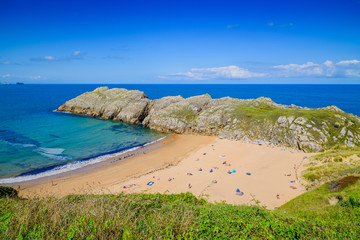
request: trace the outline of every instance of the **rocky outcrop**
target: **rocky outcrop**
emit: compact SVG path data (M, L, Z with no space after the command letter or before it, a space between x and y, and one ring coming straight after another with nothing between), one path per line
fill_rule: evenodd
M345 112L334 106L317 109L304 108L293 105L283 105L274 103L271 99L262 97L257 99L237 99L228 97L213 99L207 94L184 99L180 96L174 96L151 100L142 92L123 89L110 89L106 87L96 88L93 92L88 92L68 101L59 107L58 111L68 112L96 117L104 119L110 119L130 123L141 124L145 127L163 132L171 133L208 135L241 140L259 140L265 143L295 147L305 151L319 151L336 144L345 144L351 147L360 144L360 118Z

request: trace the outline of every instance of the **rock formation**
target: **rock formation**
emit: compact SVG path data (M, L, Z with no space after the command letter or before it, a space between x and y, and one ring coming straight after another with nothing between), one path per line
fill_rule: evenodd
M103 119L110 119L133 124L141 124L145 127L167 133L192 134L207 135L248 141L260 140L267 144L286 145L306 151L319 151L337 144L345 144L350 147L360 144L360 118L354 115L345 112L334 106L324 108L312 109L300 107L293 105L283 105L274 103L271 99L262 97L255 99L239 99L227 97L213 100L208 94L186 98L179 96L172 96L154 100L150 100L144 93L139 91L104 87L100 87L91 92L87 92L67 102L58 108L59 111L91 116Z

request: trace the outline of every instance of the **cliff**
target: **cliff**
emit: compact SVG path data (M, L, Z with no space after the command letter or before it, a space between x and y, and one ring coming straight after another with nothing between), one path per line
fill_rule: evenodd
M87 92L67 102L58 108L58 111L120 121L133 124L141 124L145 127L159 131L169 133L210 135L242 140L260 140L266 143L291 146L306 151L319 151L337 144L344 144L350 147L360 144L360 118L354 115L345 112L334 106L315 109L304 108L293 105L282 105L274 103L271 99L262 97L255 99L239 99L227 97L213 100L208 94L186 98L179 96L172 96L154 100L150 100L142 91L100 87L91 92Z

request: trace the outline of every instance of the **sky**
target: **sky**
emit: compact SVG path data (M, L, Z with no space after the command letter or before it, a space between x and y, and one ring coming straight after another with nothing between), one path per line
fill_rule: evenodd
M360 0L295 1L223 0L190 1L184 0L131 0L103 1L33 0L0 0L0 82L16 82L48 84L115 83L217 84L360 84Z

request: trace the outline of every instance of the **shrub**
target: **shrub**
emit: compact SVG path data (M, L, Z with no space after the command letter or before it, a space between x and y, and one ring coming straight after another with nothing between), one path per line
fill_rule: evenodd
M0 198L5 198L7 197L14 198L18 197L18 191L11 187L5 186L0 186Z
M347 200L341 201L339 203L340 206L345 207L351 207L353 208L360 207L360 203L359 199L354 198L356 197L350 196Z

